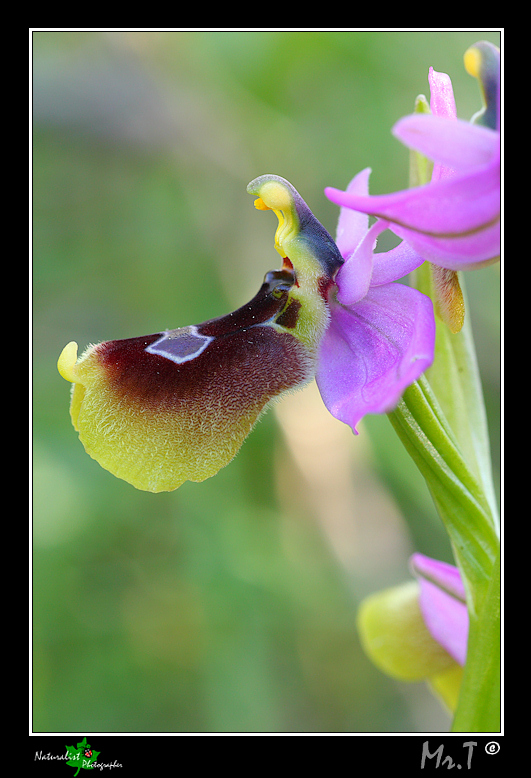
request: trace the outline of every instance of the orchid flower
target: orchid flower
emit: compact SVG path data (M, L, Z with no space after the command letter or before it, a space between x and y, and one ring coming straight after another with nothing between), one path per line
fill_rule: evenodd
M455 710L462 678L462 671L466 658L468 634L468 617L464 587L459 571L452 565L415 553L409 561L416 580L371 595L362 602L358 616L359 633L366 653L381 670L402 681L427 681L433 690L451 710Z
M380 668L402 680L426 680L453 711L460 695L456 726L495 721L497 657L483 671L499 627L499 543L489 480L481 399L473 352L458 333L463 321L455 306L449 317L452 343L441 359L440 338L435 362L435 322L433 301L419 290L398 281L428 260L421 272L435 275L435 269L456 278L458 270L476 268L495 261L499 253L500 184L499 53L492 45L480 42L466 51L465 66L482 84L486 107L468 123L457 119L450 78L430 68L431 115L417 113L398 122L393 131L403 143L435 161L430 182L391 195L369 196L369 167L356 174L345 192L328 187L326 195L341 207L335 242L288 180L272 175L259 176L247 186L258 210L272 210L278 220L274 246L282 261L281 268L268 272L254 299L230 314L195 325L89 346L78 360L76 342L67 343L58 360L59 373L72 384L70 410L72 422L88 454L116 476L145 491L172 491L188 480L201 483L231 462L263 411L285 393L303 386L314 378L329 412L357 432L358 422L368 413L389 413L393 426L425 478L452 543L460 569L415 553L410 566L417 580L371 596L360 607L358 623L364 649ZM384 253L375 252L378 236L387 228L403 239L399 246ZM433 364L429 380L421 374ZM437 312L441 301L434 295Z
M367 231L366 217L344 212L340 219L340 241L345 257L291 184L278 176L264 175L249 183L248 191L257 196L255 204L259 210L273 210L279 220L274 244L283 261L281 270L268 272L258 293L247 305L219 319L137 338L110 341L89 347L77 361L77 343L68 343L58 360L58 370L72 384L71 419L88 453L104 467L142 490L158 491L175 489L187 480L202 481L229 463L269 402L313 378L315 371L323 398L333 414L355 428L357 421L367 412L385 412L396 404L404 388L418 377L433 359L434 327L431 301L417 290L389 282L411 270L412 259L408 248L373 257L374 238L386 223ZM368 170L354 180L353 188L362 191L367 188Z
M267 273L258 294L247 304L225 316L199 324L129 339L109 341L89 347L77 361L77 343L71 342L64 349L57 363L60 374L73 384L70 409L72 421L87 452L106 469L140 489L156 492L174 490L187 480L202 481L215 474L232 460L265 407L276 397L313 379L318 344L329 321L327 294L333 276L343 260L335 244L290 183L276 176L263 176L250 183L248 190L258 196L256 207L275 210L279 219L275 246L283 258L282 269Z
M449 77L430 68L431 114L414 114L400 120L393 129L394 135L407 146L420 152L435 162L431 181L427 184L387 195L368 196L329 187L325 191L328 198L337 205L375 216L390 222L392 230L425 259L441 267L452 270L473 269L497 261L500 251L500 71L499 51L490 44L481 41L465 53L465 65L468 71L480 80L487 109L473 119L483 121L486 126L457 119L453 91Z

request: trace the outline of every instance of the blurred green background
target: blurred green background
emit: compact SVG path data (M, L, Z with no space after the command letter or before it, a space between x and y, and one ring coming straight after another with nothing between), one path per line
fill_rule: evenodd
M81 351L91 342L157 332L219 316L251 299L267 271L280 265L273 244L276 218L256 211L245 185L259 174L276 173L290 180L333 235L338 209L323 196L325 185L343 188L360 169L372 166L371 193L382 193L407 187L409 153L390 134L394 122L412 111L416 94L428 94L429 65L452 76L459 116L468 120L480 106L478 84L463 69L463 53L479 39L500 43L498 32L346 31L287 31L33 32L33 204L34 406L33 727L35 732L405 732L446 730L451 720L422 684L400 684L381 674L362 653L354 624L358 603L368 593L408 579L407 558L414 549L451 562L450 548L423 481L398 442L386 417L369 417L356 437L326 412L314 385L283 401L265 416L231 465L203 484L187 483L174 493L146 494L111 476L85 453L68 418L69 387L56 370L56 360L67 341L77 340ZM499 470L499 267L467 274L467 289L491 427L495 472Z

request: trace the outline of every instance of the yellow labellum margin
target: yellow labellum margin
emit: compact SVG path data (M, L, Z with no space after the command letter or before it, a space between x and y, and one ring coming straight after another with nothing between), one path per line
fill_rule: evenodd
M57 361L60 374L73 384L70 409L72 421L88 454L109 471L139 489L155 492L175 490L186 481L204 481L230 462L268 404L284 392L299 387L313 377L318 344L328 324L327 292L343 259L333 241L290 183L278 176L268 175L253 180L247 190L257 196L257 208L273 210L279 219L274 245L283 259L282 269L268 272L259 291L250 302L230 314L203 323L136 338L108 341L88 347L78 361L76 342L67 344Z

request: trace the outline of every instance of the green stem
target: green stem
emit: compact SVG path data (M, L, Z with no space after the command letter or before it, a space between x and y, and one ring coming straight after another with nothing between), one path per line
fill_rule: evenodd
M492 476L489 439L485 408L469 314L465 319L461 331L453 334L442 320L436 316L436 342L434 363L426 373L432 392L436 397L445 419L453 432L465 461L476 477L488 502L494 526L498 532L498 512ZM434 288L432 266L425 262L414 274L414 286L436 302L437 293ZM458 273L464 307L468 305L464 278Z
M485 495L482 483L467 465L456 439L424 375L407 389L399 405L389 416L394 428L426 480L440 516L448 532L466 588L469 617L469 634L466 664L452 731L499 732L500 670L500 584L499 571L500 551L496 519L492 514L490 502Z
M476 612L489 584L492 567L497 554L498 544L494 519L481 485L471 471L463 457L455 437L444 416L425 376L421 376L419 380L407 389L399 405L389 416L394 428L426 480L434 501L451 539L459 566L468 585L469 607Z
M500 731L501 715L500 694L501 690L500 648L500 555L498 547L498 554L492 571L490 584L486 593L478 618L472 621L469 631L468 654L460 694L459 702L452 728L453 732L491 732L495 733Z
M425 262L415 273L414 286L432 299L436 313L436 345L433 365L418 381L406 390L398 406L388 417L426 481L440 516L449 535L466 590L469 619L467 658L452 731L474 732L499 731L500 717L500 552L497 509L492 479L488 434L483 396L469 317L465 315L466 293L460 274L442 271ZM428 183L432 175L422 156L414 151L410 157L410 187ZM415 111L429 112L426 99L419 95Z

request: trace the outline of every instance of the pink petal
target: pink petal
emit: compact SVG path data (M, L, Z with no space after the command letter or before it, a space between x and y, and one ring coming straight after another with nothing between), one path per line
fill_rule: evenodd
M406 241L402 241L398 246L386 252L376 253L373 256L373 271L371 281L371 286L377 286L392 282L407 275L421 265L424 261L424 257L412 248Z
M499 211L498 205L493 198L499 185L499 180L490 167L481 171L458 176L422 186L385 195L358 196L332 188L326 188L325 195L338 205L367 213L392 222L405 228L440 236L451 234L457 235L475 228L480 228Z
M434 559L419 553L416 553L411 556L410 563L414 574L418 576L432 581L461 601L466 602L466 594L464 585L459 571L456 566Z
M393 231L410 244L412 248L427 260L442 267L452 270L469 270L473 268L479 268L491 264L499 259L500 251L500 222L496 221L486 229L459 238L437 238L393 225Z
M457 567L420 554L413 554L411 561L412 568L420 583L420 593L419 602L424 620L433 638L461 665L465 665L468 636L468 613L466 605L465 588Z
M425 623L432 635L461 666L465 665L469 623L465 597L465 589L458 569L452 565L432 559L421 554L414 554L411 559L412 568L420 583L420 595L419 602Z
M455 101L451 81L448 75L443 73L439 73L431 67L429 73L430 93L431 97L430 102L431 111L433 115L446 117L455 120L457 117ZM432 173L431 181L434 182L446 177L453 175L455 171L453 167L435 162Z
M462 120L428 114L412 114L399 120L393 128L393 134L405 145L418 151L434 161L454 168L461 173L490 163L499 151L500 135L489 128L471 124Z
M435 585L421 578L420 583L420 597L419 602L425 623L435 640L443 646L448 652L461 666L465 665L469 622L466 605L440 589Z
M453 89L450 77L444 73L436 71L430 66L428 79L430 86L430 108L433 115L438 116L444 116L455 119L457 115Z
M367 215L359 212L354 212L350 209L341 209L338 222L336 237L336 243L344 259L348 259L366 234L368 228L369 220ZM355 176L349 184L346 191L352 194L364 196L368 195L368 181L371 169L367 168Z
M398 402L402 393L432 362L435 336L432 301L416 290L401 284L388 284L370 289L366 297L351 307L344 307L333 301L331 305L331 322L320 344L316 380L325 404L332 415L350 426L356 434L356 426L361 418L368 413L384 413L390 411Z
M361 242L340 268L336 277L336 282L338 287L337 300L343 305L351 306L366 296L370 286L373 270L373 255L377 236L389 226L387 222L378 219L367 232Z

